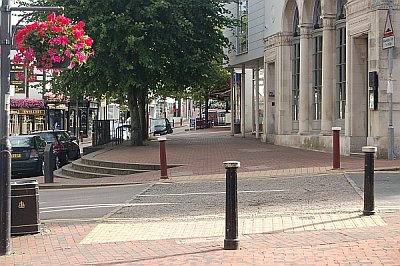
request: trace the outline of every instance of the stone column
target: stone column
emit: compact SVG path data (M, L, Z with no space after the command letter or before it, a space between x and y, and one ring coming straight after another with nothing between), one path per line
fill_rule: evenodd
M245 107L246 103L245 98L245 73L245 64L242 64L241 86L240 107L240 111L241 131L243 139L245 136L245 127L246 123L245 118Z
M331 130L335 115L334 112L334 95L335 87L333 82L336 64L335 56L335 23L336 19L334 14L327 14L323 16L323 27L322 58L322 105L321 109L322 113L321 128L321 134L326 135L331 135Z
M268 115L267 108L269 103L268 100L267 77L267 65L265 57L265 51L264 54L263 68L264 74L264 86L263 90L264 94L264 102L263 121L263 126L262 130L263 130L262 140L263 142L267 142L267 125L268 121L267 116Z
M251 122L251 128L252 132L255 132L255 69L253 66L252 71L252 86L251 103Z
M254 107L255 113L255 126L256 136L257 140L260 136L259 119L259 79L259 62L257 59L257 65L255 69L255 108Z
M234 85L236 81L235 78L235 72L233 68L231 68L230 73L231 71L231 75L230 94L230 99L231 117L231 122L230 120L231 126L231 136L235 135L234 134L234 130L235 110L235 90L234 92L235 87ZM227 120L226 122L228 122Z
M309 63L312 56L311 50L311 33L312 29L311 24L301 24L300 27L300 74L299 109L299 134L308 134L310 125L309 116L310 105L309 100L309 91L311 90L310 79L309 81L311 72L309 67Z

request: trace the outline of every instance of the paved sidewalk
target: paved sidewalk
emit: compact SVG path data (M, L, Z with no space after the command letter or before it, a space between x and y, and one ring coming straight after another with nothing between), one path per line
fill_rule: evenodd
M305 225L268 232L244 232L239 236L240 244L240 250L233 251L223 250L223 236L219 230L218 235L207 236L203 234L185 236L179 234L179 238L165 237L165 232L157 236L160 230L156 230L151 238L140 238L132 239L132 234L141 235L141 228L135 228L135 223L127 221L102 221L96 222L46 223L43 232L37 235L30 235L12 238L12 253L7 256L0 257L0 265L400 265L400 213L384 213L379 216L352 218L364 220L364 226L357 225L352 228L334 228L332 222L327 222L328 227L308 230ZM345 215L335 222L349 222ZM325 222L321 221L321 226L325 226ZM175 229L180 230L175 222ZM106 239L107 232L111 239ZM149 225L141 224L142 228ZM159 227L167 225L160 223ZM117 240L113 233L119 236Z
M167 170L170 180L182 180L224 178L225 169L222 162L233 160L241 162L241 166L238 170L242 177L252 177L291 176L341 172L348 171L363 171L364 165L364 158L358 157L341 156L341 169L332 170L332 154L328 153L274 145L263 143L251 135L245 138L237 135L231 137L227 127L215 128L186 132L182 128L174 134L168 135L166 145L167 161L168 165L181 165ZM132 163L142 163L159 164L159 142L155 139L139 147L131 146L129 141L88 155L95 159L102 160ZM44 184L43 178L38 179L41 188L118 184L150 182L160 180L160 171L153 171L148 173L92 179L82 179L74 178L66 179L56 178L53 184ZM400 170L400 164L399 160L375 160L375 169ZM84 141L88 146L90 143Z
M0 265L270 265L400 265L400 212L379 212L373 216L360 216L361 212L355 207L342 210L309 210L290 213L282 212L260 213L240 213L239 222L240 250L233 251L223 250L224 232L224 217L220 215L192 216L177 218L116 218L112 216L94 220L62 220L42 221L43 230L40 234L11 237L11 255L0 257ZM170 179L162 182L183 182L225 179L222 161L235 160L242 162L237 178L277 178L291 176L311 176L319 174L333 174L348 171L362 171L364 166L364 158L341 157L342 169L332 170L332 154L264 144L250 136L244 139L238 136L232 137L226 130L214 128L192 132L184 132L168 135L167 148L167 163L182 165L168 170ZM143 147L132 147L127 143L93 154L96 159L103 160L149 163L157 163L159 158L158 142L154 141ZM40 188L119 184L141 182L159 182L159 171L154 171L148 173L108 178L84 179L57 179L54 184L43 184L43 180L39 180ZM399 161L375 160L375 168L399 170Z

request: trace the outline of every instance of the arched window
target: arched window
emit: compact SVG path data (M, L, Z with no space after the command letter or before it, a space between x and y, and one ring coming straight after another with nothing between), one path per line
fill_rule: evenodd
M292 118L293 124L292 128L294 132L298 130L299 108L299 96L300 74L300 41L299 14L298 9L296 4L293 14L293 22L292 33L293 37L292 52Z
M322 27L321 9L321 4L320 0L316 0L314 3L313 18L313 25L314 29L317 29Z
M299 14L297 5L296 5L294 10L293 21L292 32L293 30L293 36L295 37L300 35L299 20Z
M337 18L338 20L345 19L346 17L345 4L346 6L347 0L337 0Z

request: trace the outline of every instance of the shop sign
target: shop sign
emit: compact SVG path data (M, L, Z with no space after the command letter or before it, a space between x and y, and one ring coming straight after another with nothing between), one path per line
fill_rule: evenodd
M24 68L22 64L17 64L11 63L10 74L10 85L15 87L15 93L25 93L25 81L23 80L18 79L18 73L24 73Z
M44 110L34 109L19 109L15 110L15 109L10 111L11 114L30 115L45 115L45 111Z

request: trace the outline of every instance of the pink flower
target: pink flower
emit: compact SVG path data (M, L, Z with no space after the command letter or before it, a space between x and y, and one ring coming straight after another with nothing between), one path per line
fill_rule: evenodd
M82 50L84 48L84 44L80 43L77 44L73 46L75 47L72 47L76 50Z
M59 56L56 56L52 57L52 59L53 61L58 63L61 62L61 57Z
M75 24L71 24L71 19L61 15L55 15L54 13L49 15L46 21L40 22L35 22L27 25L16 33L16 45L17 53L14 58L14 61L27 67L28 71L28 76L33 76L34 68L39 66L44 71L52 67L53 63L57 63L69 58L71 59L71 67L75 67L77 64L81 64L86 62L89 56L95 55L92 49L93 41L85 32L84 29L85 24L82 20Z
M63 32L63 28L62 27L52 26L51 31L56 32Z
M17 72L17 79L20 80L24 80L24 73L22 72Z
M76 54L79 62L81 62L81 63L87 60L88 57L84 55L80 52L76 52L78 53Z
M88 37L89 38L85 38L84 41L87 46L92 46L93 42L92 38Z

